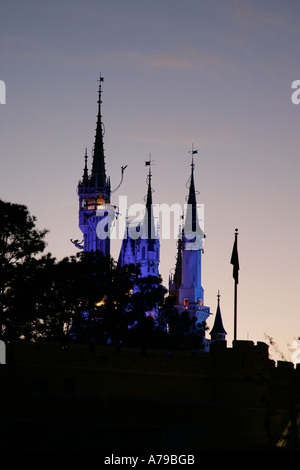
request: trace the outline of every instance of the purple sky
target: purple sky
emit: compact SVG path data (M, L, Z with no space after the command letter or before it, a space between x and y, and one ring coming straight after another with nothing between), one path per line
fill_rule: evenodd
M140 0L31 1L1 0L0 37L1 80L6 83L6 105L0 105L1 187L0 197L4 200L25 204L37 218L39 228L49 228L48 250L59 259L76 252L69 239L82 237L78 225L76 185L82 174L85 146L91 156L96 122L98 76L103 75L103 117L106 129L105 138L106 167L114 189L119 183L121 165L127 164L124 183L111 201L117 204L119 196L126 195L130 204L143 202L146 191L146 170L144 163L151 154L154 161L153 172L154 203L184 204L187 193L186 185L190 172L190 153L192 143L197 150L195 180L199 203L204 204L206 237L202 274L206 303L215 314L218 289L221 294L221 309L229 345L233 338L233 281L230 260L235 228L239 228L240 283L238 293L238 338L265 342L265 333L274 339L287 358L292 357L287 347L300 335L299 286L300 273L299 186L299 131L300 107L291 103L292 82L300 78L299 26L300 4L294 1L262 1ZM160 270L165 283L175 262L176 242L162 240ZM112 243L112 254L117 257L121 241ZM212 316L208 321L209 328L214 324Z

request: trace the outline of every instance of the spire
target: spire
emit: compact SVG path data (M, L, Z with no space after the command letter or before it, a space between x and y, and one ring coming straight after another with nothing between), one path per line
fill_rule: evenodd
M191 173L189 191L188 200L188 204L192 204L194 206L196 203L196 196L194 180L194 170L195 166L194 161L192 156L191 169Z
M152 207L152 193L151 180L152 176L151 171L151 166L149 166L148 181L148 187L146 203L146 207L151 211Z
M105 167L104 147L103 140L103 126L101 112L101 84L105 79L100 76L99 80L98 101L98 109L96 131L95 138L93 159L92 168L92 184L97 188L104 188L106 184Z
M212 341L223 340L225 340L225 337L227 333L224 328L221 315L220 304L220 294L218 290L218 296L217 294L218 301L216 315L213 327L210 333Z
M186 233L191 232L203 235L199 225L197 210L197 206L196 193L194 179L194 170L195 166L194 162L193 155L199 151L196 150L192 150L191 175L189 181L190 181L189 188L189 193L187 199L188 204L185 224L184 226L184 230Z
M192 225L192 231L195 233L198 220L197 217L197 207L196 196L194 180L194 164L193 159L192 157L191 170L190 186L189 190L188 203L189 206L192 211L192 221L191 219Z
M85 157L85 163L83 175L83 181L82 179L83 185L83 186L87 186L88 184L89 179L88 174L87 159L88 161L87 151L87 147L85 150L85 154L84 159Z

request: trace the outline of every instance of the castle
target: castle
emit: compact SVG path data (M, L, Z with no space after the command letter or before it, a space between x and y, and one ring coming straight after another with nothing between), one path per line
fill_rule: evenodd
M204 340L210 354L192 354L188 351L168 351L153 349L146 355L138 353L136 348L124 348L121 355L111 344L97 346L97 353L82 343L73 343L69 349L55 341L10 341L7 346L7 359L5 367L0 367L1 395L5 404L0 415L2 448L9 450L89 450L96 450L98 455L128 455L128 449L159 457L169 454L179 459L189 456L203 462L203 451L242 450L299 450L299 393L300 367L294 368L292 363L278 361L277 367L269 357L267 345L261 342L233 341L233 348L227 348L218 292L217 308L213 327L210 332L211 340ZM97 124L91 174L88 170L86 151L83 175L78 185L79 209L79 226L83 234L83 242L74 241L75 245L86 252L99 250L105 255L110 255L110 239L107 235L117 211L111 203L110 179L106 177L101 112L101 82L100 78ZM176 267L169 281L169 294L175 298L178 312L186 313L200 321L206 321L210 314L210 308L204 305L204 291L201 278L201 261L203 253L203 234L197 215L194 163L192 158L188 197L188 209L178 238ZM159 234L153 213L151 164L149 164L144 217L137 224L127 223L118 261L121 266L131 263L139 263L142 277L158 275L160 257ZM233 275L238 282L238 271ZM134 232L141 235L133 238Z
M109 235L115 215L116 209L111 203L111 191L110 178L106 176L103 134L103 126L101 110L102 76L99 80L97 122L91 172L89 173L87 163L88 157L85 151L85 164L82 177L77 186L79 201L79 226L83 235L83 242L75 244L86 252L99 250L106 256L110 255L110 239ZM187 313L190 318L202 324L211 315L210 308L204 305L204 290L202 286L201 271L201 263L203 252L203 240L205 236L199 224L194 174L195 167L193 154L198 152L193 150L186 212L183 226L180 231L177 244L177 258L174 273L169 279L169 294L175 297L177 311ZM141 221L132 223L127 219L124 237L122 242L118 262L120 266L131 264L139 264L141 277L159 276L160 249L159 230L153 215L151 160L146 163L149 167L147 182L147 192L144 216ZM211 331L211 340L204 339L204 349L208 351L210 342L221 341L226 342L226 332L223 326L220 307L220 297L218 293L218 302L214 325Z

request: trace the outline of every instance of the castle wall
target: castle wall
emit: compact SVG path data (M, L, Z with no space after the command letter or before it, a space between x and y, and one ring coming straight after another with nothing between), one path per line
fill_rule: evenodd
M299 374L293 367L278 365L268 359L268 347L263 343L235 342L232 348L217 348L206 355L179 352L170 355L163 351L149 350L145 356L137 349L123 349L118 355L112 346L97 347L93 354L86 345L72 345L66 352L57 344L44 344L38 345L23 343L7 345L7 365L0 368L2 402L7 403L1 414L1 420L17 433L15 423L27 423L28 433L23 445L34 436L41 445L41 435L37 435L37 428L41 429L55 447L60 444L67 426L70 435L64 437L70 445L94 446L98 448L111 447L121 449L130 439L143 448L146 444L154 447L167 445L176 449L245 448L266 448L275 442L289 417L291 380L299 380ZM77 429L81 429L82 441L77 434ZM95 440L94 429L100 440ZM42 439L43 446L49 445Z

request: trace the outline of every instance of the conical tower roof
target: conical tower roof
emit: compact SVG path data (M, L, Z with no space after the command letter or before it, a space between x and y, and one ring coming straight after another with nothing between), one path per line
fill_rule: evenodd
M194 179L194 170L195 164L192 158L191 169L191 174L189 182L189 193L187 199L187 208L183 232L185 235L193 233L195 235L199 235L203 238L204 234L200 227L198 218L196 193ZM190 238L189 239L191 242Z
M100 76L99 82L98 99L98 109L96 129L94 146L93 155L91 181L93 186L96 188L105 188L106 184L105 163L104 149L103 136L103 127L101 111L101 83L105 80Z
M218 301L216 314L214 324L212 329L210 333L212 339L220 335L226 335L227 333L223 325L220 307L220 295L218 291Z

